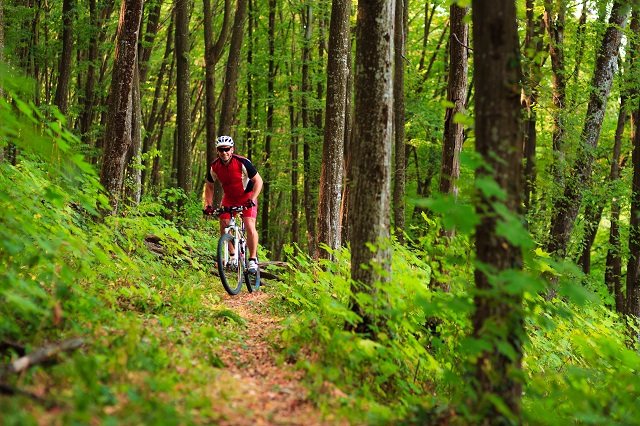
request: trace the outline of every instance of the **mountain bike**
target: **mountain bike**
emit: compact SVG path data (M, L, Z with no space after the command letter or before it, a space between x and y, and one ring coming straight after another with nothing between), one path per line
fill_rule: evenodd
M230 219L229 224L225 229L218 242L217 251L217 265L221 281L226 291L231 295L236 295L240 292L243 282L245 283L249 292L252 293L258 290L260 286L260 273L259 266L255 274L250 273L248 268L249 264L249 254L246 242L245 229L243 219L243 212L246 207L242 206L235 206L233 207L220 207L214 211L213 216L219 217L222 213L230 213Z

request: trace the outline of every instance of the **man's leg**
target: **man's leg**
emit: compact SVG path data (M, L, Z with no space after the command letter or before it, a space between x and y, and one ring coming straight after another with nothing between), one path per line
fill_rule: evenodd
M230 218L226 218L220 217L220 235L221 235L225 232L225 228L229 227ZM235 250L232 243L230 241L229 244L229 250L230 254L234 254Z
M251 217L245 217L243 218L247 240L247 245L249 252L251 258L257 258L258 234L255 226L256 224L256 219Z

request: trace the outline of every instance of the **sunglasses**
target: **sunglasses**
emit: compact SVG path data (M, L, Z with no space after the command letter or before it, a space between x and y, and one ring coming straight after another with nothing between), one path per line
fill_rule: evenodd
M229 147L227 148L217 148L217 151L220 152L226 152L230 151L231 148Z

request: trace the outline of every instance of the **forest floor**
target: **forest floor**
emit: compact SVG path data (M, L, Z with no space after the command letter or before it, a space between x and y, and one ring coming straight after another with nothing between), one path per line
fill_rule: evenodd
M226 406L221 408L222 414L226 419L221 425L304 425L313 426L350 424L322 413L315 403L308 398L309 391L302 382L304 372L281 360L281 356L273 346L273 340L280 328L282 319L274 317L267 307L271 296L267 289L252 294L244 291L235 296L224 295L223 300L224 304L243 318L249 324L240 335L241 344L236 340L228 340L221 349L221 359L224 363L228 372L238 384L238 392L234 392Z

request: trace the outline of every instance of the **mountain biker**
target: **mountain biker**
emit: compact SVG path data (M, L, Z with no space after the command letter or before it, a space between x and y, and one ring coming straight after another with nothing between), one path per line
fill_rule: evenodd
M256 273L259 268L257 258L258 234L256 230L257 200L263 185L263 180L250 160L234 153L234 140L229 136L219 136L216 141L217 157L211 164L207 172L206 181L203 194L204 208L203 213L210 216L215 210L212 206L214 197L215 185L215 180L220 181L224 192L221 204L222 207L241 206L246 206L243 217L247 240L247 245L250 257L248 269L250 273ZM225 228L229 225L230 213L223 213L220 217L220 232L223 233Z

